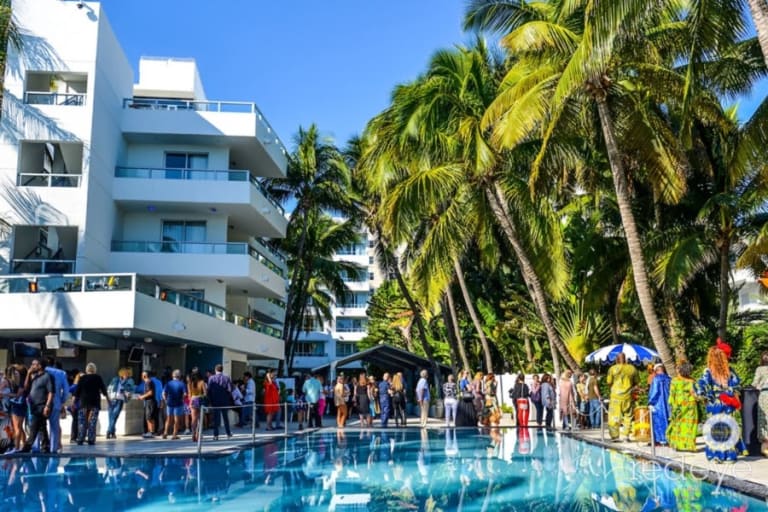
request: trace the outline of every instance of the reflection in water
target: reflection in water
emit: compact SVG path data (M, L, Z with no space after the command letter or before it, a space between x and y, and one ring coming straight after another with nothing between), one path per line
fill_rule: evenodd
M528 510L537 512L578 510L601 511L615 510L644 512L668 510L764 511L765 505L724 488L717 492L715 486L628 457L539 429L474 429L329 431L273 442L226 456L202 458L29 458L0 460L0 510L88 511L149 510L172 503L171 510L206 510L225 503L230 509L295 511L310 510L394 510L463 511Z

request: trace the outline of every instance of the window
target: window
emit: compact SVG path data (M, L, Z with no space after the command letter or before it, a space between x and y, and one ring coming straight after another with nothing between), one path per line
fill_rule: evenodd
M368 242L368 246L369 248L373 248L375 245L375 241L373 239L369 239Z
M361 270L357 272L353 271L346 271L342 270L339 274L344 282L358 282L365 281L365 271Z
M202 252L204 248L203 244L206 240L206 221L163 221L162 234L162 252Z
M375 264L374 263L374 258L373 256L369 256L369 265Z
M337 317L336 322L336 332L366 332L367 328L367 318L357 318Z
M302 325L302 331L306 332L313 331L322 331L322 326L318 320L312 316L308 315L304 317Z
M167 152L165 155L165 169L208 170L208 154L198 153ZM166 170L166 179L180 179L184 178L189 179L190 175L181 171L176 171Z
M351 342L345 342L337 341L336 346L336 356L341 357L348 356L357 353L358 351L357 343Z
M167 152L165 155L165 168L194 169L208 169L208 154Z
M295 350L294 355L298 356L321 357L326 356L325 349L325 343L321 342L300 342L295 345Z
M368 276L369 280L374 280L375 278L375 277L373 272L369 272Z
M368 292L354 292L350 293L347 293L342 303L339 304L339 307L344 308L363 308L367 307L369 297Z

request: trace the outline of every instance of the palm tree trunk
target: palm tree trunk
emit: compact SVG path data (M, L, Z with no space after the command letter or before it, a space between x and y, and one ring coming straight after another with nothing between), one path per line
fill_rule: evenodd
M444 295L441 299L441 314L445 328L447 341L448 343L451 360L451 367L453 375L457 375L462 362L459 361L459 343L455 335L456 333L454 329L453 320L451 317L446 300Z
M563 357L568 367L575 371L579 366L562 341L554 327L554 323L549 313L546 296L544 289L532 263L528 257L507 210L503 191L497 182L495 190L486 189L486 194L492 210L515 254L521 269L521 273L532 300L544 327L552 351L558 351Z
M596 95L596 101L602 130L612 172L616 195L629 253L636 290L645 321L654 344L669 374L675 376L674 358L665 338L663 330L654 306L640 238L631 205L626 174L614 135L615 131L612 118L605 95Z
M767 66L768 66L768 5L765 0L748 0L753 22L755 27L759 43Z
M730 276L730 240L726 236L724 240L720 245L719 255L720 259L720 274L719 279L720 303L720 307L718 327L718 336L725 341L727 337L727 325L730 300L730 284L729 280Z
M451 318L454 335L456 339L459 356L462 365L462 369L469 370L471 368L461 334L458 317L450 285L446 286L445 296L448 308L448 311Z
M414 352L413 342L412 338L413 316L411 316L408 321L407 325L398 328L405 342L406 346L406 350L410 352Z
M454 269L456 273L458 283L465 303L471 319L480 340L484 355L486 368L487 372L493 372L493 361L489 345L470 295L463 276L463 270L458 259L454 257Z

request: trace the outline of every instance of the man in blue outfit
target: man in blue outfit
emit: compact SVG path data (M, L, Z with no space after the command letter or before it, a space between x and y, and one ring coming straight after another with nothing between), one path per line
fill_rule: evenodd
M69 386L66 372L60 368L60 364L55 361L53 357L47 356L45 363L46 363L45 370L53 379L54 391L52 408L48 417L50 438L50 453L58 453L61 449L61 437L60 416L64 406L69 396Z
M223 418L224 427L228 438L232 438L229 421L228 410L222 408L232 406L232 381L227 375L223 374L223 365L218 363L215 367L215 374L209 377L208 381L207 394L210 404L213 408L213 426L214 432L213 436L214 440L218 440L220 418Z
M388 420L391 412L391 397L390 393L391 385L389 373L384 373L381 382L378 384L380 412L380 420L382 428L387 428L388 424Z

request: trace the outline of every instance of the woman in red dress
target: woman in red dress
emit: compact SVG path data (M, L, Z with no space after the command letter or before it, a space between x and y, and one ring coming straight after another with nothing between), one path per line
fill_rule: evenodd
M274 370L268 370L264 383L264 406L266 418L266 430L276 430L273 422L275 414L279 411L279 389L277 384L274 380Z

